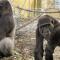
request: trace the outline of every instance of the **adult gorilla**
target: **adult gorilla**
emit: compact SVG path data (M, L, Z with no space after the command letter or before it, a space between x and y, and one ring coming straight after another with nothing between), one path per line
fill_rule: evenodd
M54 50L57 45L60 45L60 24L57 20L52 17L48 15L44 15L40 17L37 25L36 34L36 46L34 54L35 60L42 60L43 58L43 50L44 52L43 47L43 41L45 38L48 42L45 50L46 53L45 58L47 60L53 60L53 54Z
M13 17L12 8L10 4L7 0L0 0L0 57L7 57L12 55L13 53L14 45L14 41L15 29L15 25Z

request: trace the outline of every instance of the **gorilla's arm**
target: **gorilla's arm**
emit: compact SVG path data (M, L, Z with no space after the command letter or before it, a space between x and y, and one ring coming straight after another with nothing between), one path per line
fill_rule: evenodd
M36 46L34 54L35 58L35 60L40 60L41 59L42 60L43 54L43 39L44 39L42 35L40 34L39 29L38 27L36 30Z

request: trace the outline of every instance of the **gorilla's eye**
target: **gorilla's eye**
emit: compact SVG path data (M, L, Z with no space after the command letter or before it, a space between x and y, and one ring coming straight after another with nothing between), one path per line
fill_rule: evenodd
M0 14L0 18L2 15L3 14Z
M39 30L42 34L43 32L43 27L40 27Z

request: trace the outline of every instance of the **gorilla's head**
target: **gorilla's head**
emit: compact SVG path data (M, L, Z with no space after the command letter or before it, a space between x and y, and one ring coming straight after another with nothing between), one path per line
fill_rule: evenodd
M54 26L53 21L54 20L47 15L43 16L39 19L39 30L41 34L41 36L42 34L44 38L49 38L50 35L53 30Z
M8 0L0 0L0 17L6 15L12 15L13 13L12 14L12 9L10 8L12 8Z

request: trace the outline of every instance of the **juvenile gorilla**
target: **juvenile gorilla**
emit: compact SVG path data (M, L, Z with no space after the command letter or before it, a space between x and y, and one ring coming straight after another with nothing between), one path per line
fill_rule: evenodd
M57 20L52 17L48 15L44 15L40 17L37 25L36 34L36 46L34 54L35 60L43 60L43 50L44 52L43 47L43 40L46 39L48 43L47 44L45 52L46 52L45 59L46 60L53 60L53 54L54 50L57 45L59 46L60 44L60 24Z
M0 57L7 57L12 55L13 53L12 54L14 46L14 41L15 29L15 25L13 17L12 9L10 3L6 0L0 0Z

